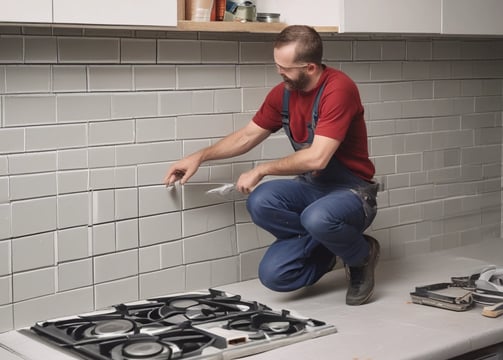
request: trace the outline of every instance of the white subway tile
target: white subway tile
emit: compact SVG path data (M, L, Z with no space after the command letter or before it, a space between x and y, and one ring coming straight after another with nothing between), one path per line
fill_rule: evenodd
M230 226L234 224L234 211L232 203L225 203L212 206L183 211L182 213L183 235L185 237L212 231L222 228Z
M15 95L11 96L6 96L3 101L4 111L4 116L3 120L4 126L18 126L35 125L56 123L56 97L52 95Z
M341 67L341 71L347 74L352 80L356 82L361 81L370 81L370 63L356 63L350 62L352 63L342 63Z
M157 63L200 63L202 58L201 47L201 41L183 40L158 40L157 57Z
M24 38L25 63L53 63L57 62L57 41L55 37L35 36L28 36Z
M227 90L215 90L215 98L214 111L218 113L233 112L240 112L242 109L242 93L240 89L231 89Z
M323 41L323 59L329 61L348 61L352 59L352 41L340 41Z
M243 111L246 112L253 111L257 111L260 107L270 89L264 88L244 88L242 91Z
M114 223L107 223L103 224L95 225L92 228L92 255L99 255L107 253L113 253L116 249L116 240L115 227Z
M165 214L145 217L139 219L139 236L140 246L144 246L167 242L181 238L181 217L179 212Z
M90 224L90 194L86 192L84 193L78 193L58 196L58 228L61 229L75 226L88 225Z
M70 150L62 150L57 152L57 162L58 164L57 169L60 170L87 169L88 163L87 149L72 149Z
M24 54L23 37L19 36L2 36L0 39L0 63L22 63L24 59Z
M58 37L58 62L63 63L119 63L120 59L120 40L111 38L84 38Z
M134 188L129 188L125 189L115 189L115 220L131 218L137 217L139 212L138 209L138 189Z
M266 69L264 65L259 64L255 65L240 65L238 68L238 85L241 87L265 87L266 83L265 69Z
M249 63L274 63L273 53L273 49L270 42L240 42L240 63L246 64Z
M240 263L238 256L228 258L216 260L211 262L211 285L212 287L238 282L240 277L239 268Z
M379 80L383 81L398 80L402 80L402 63L394 61L392 62L388 62L374 63L370 65L370 76L373 81Z
M170 142L128 145L120 145L116 147L116 165L121 166L130 165L134 165L165 161L176 160L181 157L181 142L175 141Z
M375 41L358 40L353 42L353 60L357 61L368 60L381 60L381 42Z
M293 149L289 140L287 136L283 134L276 136L271 136L263 142L261 148L262 148L261 159L275 159L287 156L293 153Z
M138 219L132 219L128 220L118 221L115 223L116 227L116 247L117 251L127 250L130 249L137 248L139 243L139 223Z
M56 198L54 197L44 198L12 202L12 235L17 237L41 232L55 230L57 222L57 213Z
M135 134L134 133L134 120L122 120L120 121L111 121L91 123L89 125L89 145L93 146L96 145L106 145L130 143L134 141Z
M186 266L186 290L202 290L207 289L212 287L212 281L211 262L204 262L202 263L190 264Z
M92 259L84 259L82 260L69 262L62 264L58 265L58 292L79 288L89 286L93 284L92 277L93 272L92 265Z
M112 95L111 105L111 109L112 118L116 119L138 117L152 117L158 115L158 95L155 93L133 93L129 94Z
M83 124L72 124L68 125L43 126L39 127L30 127L26 129L26 151L39 151L71 148L84 147L88 145L87 132L87 127Z
M193 101L192 100L192 93L187 91L182 92L175 92L161 93L159 96L159 101L160 115L167 116L177 115L184 114L190 114L192 110Z
M121 39L120 42L121 59L121 63L156 63L156 52L157 44L155 39Z
M10 200L16 200L25 199L37 197L56 195L57 191L56 180L56 173L44 173L42 174L22 175L10 177Z
M115 219L115 207L114 190L102 190L98 191L94 191L92 194L93 198L92 199L93 207L92 211L93 215L93 224L95 224L112 221Z
M103 168L101 169L92 169L90 172L90 189L95 190L100 190L113 189L115 185L115 168Z
M57 180L58 194L64 194L69 193L80 192L89 190L89 170L75 170L73 171L63 171L57 173Z
M88 67L88 86L90 91L131 91L133 88L133 73L132 66L128 65L93 65Z
M184 257L184 262L187 264L206 260L210 260L237 255L236 234L235 227L231 226L223 229L184 239L183 241Z
M105 146L101 147L96 147L88 148L87 152L88 154L88 164L89 168L93 168L112 167L115 165L115 148L112 146Z
M192 91L192 101L191 110L192 114L205 114L214 112L214 100L215 96L213 90L204 90L200 91Z
M161 244L160 252L161 258L161 268L166 269L164 268L169 268L183 264L183 241L172 241L168 243Z
M58 230L57 235L57 250L58 262L63 262L71 260L81 259L89 256L89 234L87 226L80 226L82 227L69 228L71 229Z
M117 167L114 169L115 175L115 188L121 188L132 187L137 186L137 170L136 166L128 166L124 167Z
M181 292L186 290L185 284L186 280L185 267L180 266L173 268L145 274L141 274L139 277L140 298L147 298L157 296L161 296Z
M10 191L10 184L11 180L7 177L1 177L0 180L0 204L7 204L9 203L11 198Z
M5 79L6 73L5 75L6 70L6 66L0 66L0 94L4 94L6 88ZM2 116L0 112L0 121ZM0 99L0 103L1 105L1 101ZM1 125L1 120L0 123Z
M38 270L19 273L13 275L13 300L16 302L51 294L55 293L55 269L51 267L51 268L40 269Z
M137 276L95 285L95 298L94 302L97 309L109 308L109 306L125 302L131 302L139 299L138 283L139 281Z
M36 235L23 237L12 240L12 269L14 273L22 271L34 269L42 267L51 266L55 264L54 233L49 232Z
M409 61L402 64L402 76L404 80L425 80L430 78L430 63L425 61Z
M237 82L236 75L236 69L235 65L213 65L211 66L207 65L203 66L195 65L182 65L177 67L178 81L178 89L206 89L235 87Z
M267 249L259 249L240 254L240 270L241 276L240 280L244 281L257 278L258 276L258 267L261 260L266 250Z
M163 184L159 186L151 187L143 187L139 189L139 200L138 209L140 216L156 215L162 213L176 211L181 209L181 198L178 193L167 189Z
M94 258L94 282L99 283L130 277L138 274L138 250L133 250L125 251L112 254L100 256Z
M207 40L209 41L202 41L201 46L201 52L202 62L207 63L229 63L236 64L239 60L238 41L213 41Z
M143 247L139 249L139 273L143 273L155 271L161 269L161 262L160 247L158 244L153 246Z
M111 119L111 95L97 93L99 94L79 94L75 95L71 94L61 94L57 96L57 117L59 123L72 122L84 122L96 120L106 120Z
M13 300L12 291L12 276L6 276L4 277L0 277L0 305L5 305L13 302L12 298Z
M176 88L176 67L173 65L137 65L133 67L134 77L134 84L135 90L172 90Z
M17 128L15 129L0 129L0 153L6 154L11 153L17 153L25 151L25 135L24 137L25 130Z
M407 60L411 61L424 60L432 60L432 45L431 41L413 40L407 40L406 42Z
M83 92L87 91L87 72L85 66L77 65L53 65L52 70L52 84L54 92L75 92L79 91Z
M6 66L5 81L6 79L6 93L37 93L39 92L48 93L51 87L51 68L46 65L19 65L15 66Z
M93 311L93 293L92 288L83 288L47 296L37 298L22 302L14 303L14 328L21 328L30 326L37 321L73 315L77 313L83 313Z
M0 242L0 276L2 276L12 274L12 263L11 240L3 240L1 241ZM1 212L2 206L1 208L0 206L0 214Z
M408 100L412 98L412 82L400 82L398 83L386 83L381 85L381 101L385 101Z
M461 54L461 42L454 40L433 40L432 45L432 58L435 60L442 60L459 59Z
M137 119L135 123L135 132L136 142L140 143L143 142L149 142L167 140L171 140L175 139L176 123L176 118L172 117L163 117L159 118Z
M222 137L233 131L233 120L231 114L220 114L218 115L201 115L178 117L176 123L177 139L191 139L215 137Z
M14 305L10 304L5 306L0 306L0 332L5 332L13 329L14 328L13 319L13 306Z

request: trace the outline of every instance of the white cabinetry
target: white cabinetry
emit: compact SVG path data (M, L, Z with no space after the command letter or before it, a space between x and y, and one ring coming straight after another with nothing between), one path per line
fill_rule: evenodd
M443 0L443 7L442 11L443 15L442 33L449 34L462 34L485 35L503 35L503 1L499 0Z
M53 0L54 16L53 22L57 23L88 24L153 26L177 26L177 2L174 0Z
M33 23L48 23L52 22L52 0L0 0L0 22Z
M343 15L341 19L340 28L340 32L358 32L371 33L375 32L384 33L439 33L441 28L441 0L348 0L343 2Z

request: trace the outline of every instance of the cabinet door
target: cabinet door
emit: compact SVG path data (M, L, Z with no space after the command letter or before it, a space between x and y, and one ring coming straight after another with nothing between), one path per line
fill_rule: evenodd
M0 0L0 22L15 22L52 23L52 0Z
M492 35L503 35L503 2L500 0L443 0L443 18L442 33L449 34Z
M441 0L344 0L343 7L343 15L340 27L340 32L362 32L371 33L375 32L388 33L440 33L441 27Z
M154 26L177 26L177 0L53 0L54 12L54 23L86 24L123 25Z

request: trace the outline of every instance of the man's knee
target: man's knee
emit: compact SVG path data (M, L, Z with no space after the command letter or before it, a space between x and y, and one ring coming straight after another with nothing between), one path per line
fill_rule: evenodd
M259 266L258 275L259 275L259 279L263 285L270 289L274 291L281 292L287 292L295 290L299 288L299 286L295 286L296 281L296 277L294 276L293 271L283 272L276 266L275 267L274 263L262 261Z

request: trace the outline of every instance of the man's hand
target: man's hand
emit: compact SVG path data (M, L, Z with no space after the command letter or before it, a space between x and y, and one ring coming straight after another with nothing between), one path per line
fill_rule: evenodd
M180 181L180 184L185 184L193 175L198 169L201 163L200 154L196 153L182 159L171 165L166 174L163 181L166 186L172 186L176 181Z
M253 169L248 171L241 174L236 184L236 189L244 194L249 194L256 186L260 182L264 176L260 170L260 166L258 166Z

